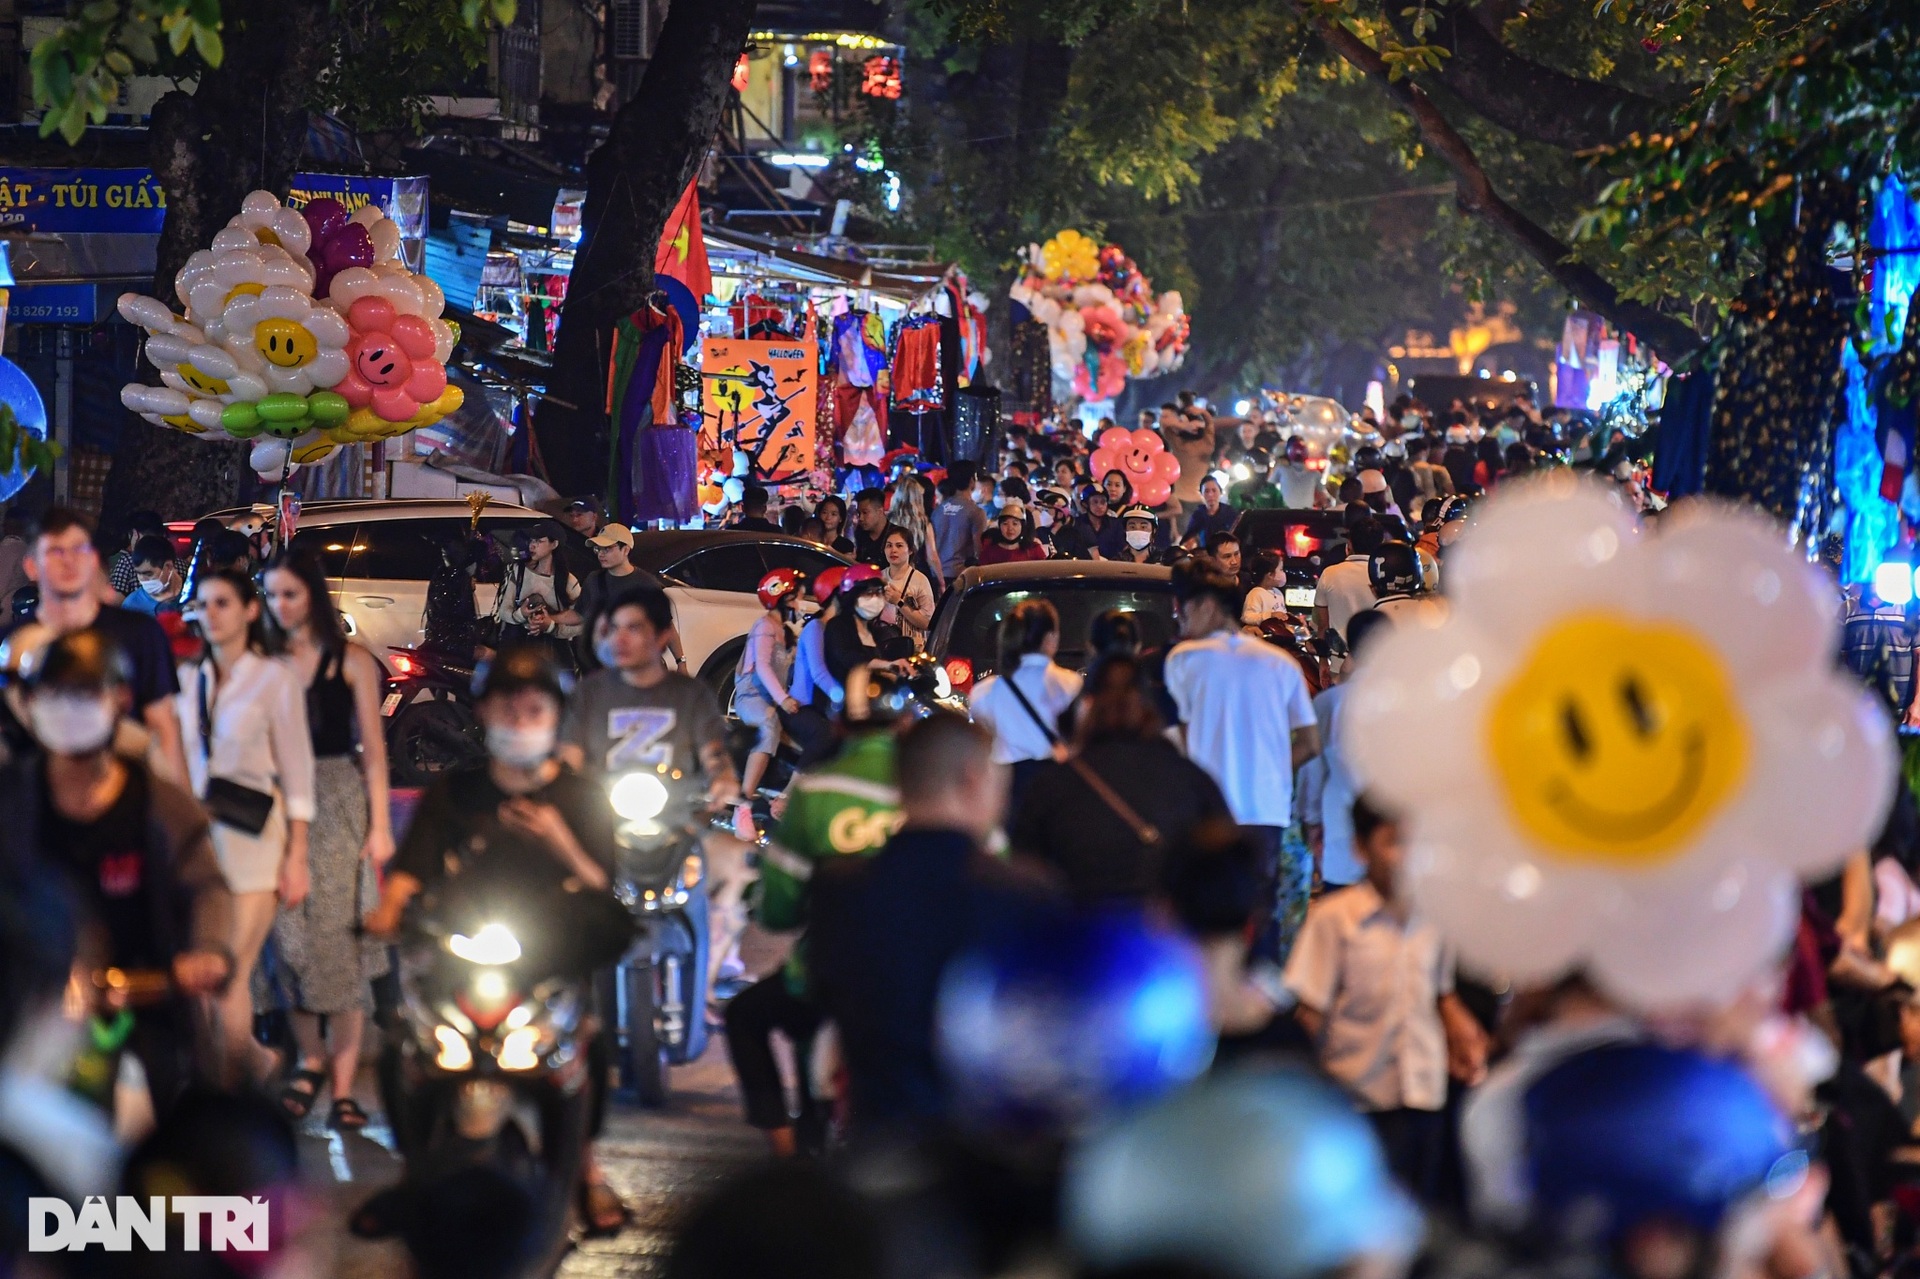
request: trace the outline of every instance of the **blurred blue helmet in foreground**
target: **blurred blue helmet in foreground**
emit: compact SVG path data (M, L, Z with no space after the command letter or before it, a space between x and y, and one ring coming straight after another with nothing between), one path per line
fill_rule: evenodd
M1240 1279L1296 1279L1330 1272L1364 1256L1407 1259L1422 1240L1420 1213L1391 1178L1372 1128L1335 1089L1301 1069L1220 1076L1124 1120L1086 1145L1070 1161L1062 1200L1066 1236L1082 1260L1097 1269L1181 1263Z
M1151 1099L1197 1078L1211 1062L1214 1044L1201 959L1191 943L1129 911L1110 911L1054 921L1000 945L969 952L952 962L943 980L937 1015L939 1053L960 1122L968 1127L1042 1132L1069 1129L1112 1110Z
M1712 1233L1733 1205L1760 1189L1780 1198L1797 1191L1807 1175L1809 1156L1795 1144L1793 1127L1767 1093L1736 1063L1650 1043L1600 1047L1575 1055L1540 1077L1527 1091L1524 1102L1527 1165L1531 1181L1534 1224L1577 1244L1611 1243L1636 1226L1657 1219Z

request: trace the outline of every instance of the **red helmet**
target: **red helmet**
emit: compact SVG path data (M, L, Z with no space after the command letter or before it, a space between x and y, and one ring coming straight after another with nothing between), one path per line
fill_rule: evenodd
M871 564L857 563L846 568L837 588L838 593L852 595L859 594L865 584L882 582L882 576L879 570Z
M835 565L817 574L811 584L811 591L816 600L823 605L836 591L847 571L845 567Z
M761 579L757 588L758 598L763 607L769 610L775 609L781 601L796 594L800 588L800 576L794 569L785 567L772 570Z

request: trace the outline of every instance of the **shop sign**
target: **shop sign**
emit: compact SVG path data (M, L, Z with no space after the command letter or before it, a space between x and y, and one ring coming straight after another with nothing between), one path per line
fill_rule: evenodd
M27 168L0 166L0 232L159 234L165 212L165 193L150 169Z
M818 354L814 343L795 340L764 341L728 338L705 340L702 355L702 415L701 456L705 458L737 449L747 454L755 480L770 484L791 483L805 478L815 467L818 384Z

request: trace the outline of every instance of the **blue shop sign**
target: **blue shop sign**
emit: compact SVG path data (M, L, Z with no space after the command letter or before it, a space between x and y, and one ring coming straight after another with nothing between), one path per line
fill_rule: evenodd
M7 311L8 322L19 324L93 324L102 317L101 286L91 283L68 283L17 287L11 291Z
M149 169L31 168L0 166L0 232L159 234L165 214L165 194L160 184Z

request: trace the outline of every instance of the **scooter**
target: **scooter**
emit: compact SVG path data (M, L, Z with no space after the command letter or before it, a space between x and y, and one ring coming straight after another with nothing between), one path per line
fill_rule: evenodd
M601 980L602 1007L610 1023L621 1089L647 1108L662 1108L668 1099L668 1067L696 1061L706 1049L709 952L708 897L700 825L691 815L693 785L676 769L630 771L610 779L609 800L617 817L615 895L631 910L639 928L637 939L613 971Z
M572 1201L580 1184L589 1138L591 1094L588 1046L594 1033L587 984L550 975L556 966L550 954L541 954L522 923L469 911L458 918L417 918L401 959L402 1016L379 1061L382 1096L406 1170L403 1186L417 1191L471 1166L489 1165L529 1190L534 1200L533 1228L512 1242L522 1257L521 1276L549 1276L569 1250ZM370 1211L399 1192L385 1192L362 1211Z
M393 784L405 787L422 787L442 773L482 762L486 757L484 734L473 708L471 690L475 664L473 655L430 646L408 647L390 647L392 672L382 706Z

